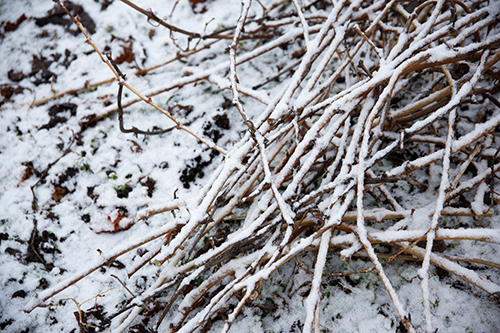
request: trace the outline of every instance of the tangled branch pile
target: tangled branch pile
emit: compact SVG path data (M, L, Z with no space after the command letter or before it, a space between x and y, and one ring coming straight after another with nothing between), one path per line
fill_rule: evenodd
M411 332L418 326L434 332L429 295L429 271L432 263L489 293L500 293L500 286L434 249L436 244L445 240L467 239L476 242L500 242L500 233L497 229L475 228L473 224L461 224L462 228L447 228L445 221L451 216L491 217L500 197L496 190L500 147L497 135L500 122L500 76L499 69L500 51L499 2L478 0L454 1L316 1L306 5L301 0L279 1L267 7L257 4L263 13L249 18L250 0L245 0L236 27L208 34L192 33L170 26L172 35L187 35L194 47L178 54L200 60L208 48L231 40L227 61L208 66L198 62L186 65L186 76L138 97L168 115L150 99L166 91L202 81L233 91L232 101L247 129L241 139L227 152L205 138L200 140L225 155L222 164L196 198L153 205L137 214L138 221L169 211L177 211L160 229L115 251L71 279L42 293L27 309L33 309L104 264L141 246L150 251L129 271L130 276L152 261L161 267L161 273L154 284L142 293L133 297L113 320L117 331L125 330L160 296L169 295L157 315L156 329L179 332L190 332L209 325L214 316L224 314L226 332L244 306L258 298L263 283L283 265L309 250L316 254L310 292L307 297L304 332L319 331L320 317L321 284L328 256L337 255L346 260L362 252L369 258L383 283L404 326ZM422 261L418 274L423 296L425 323L414 323L387 276L386 269L401 253ZM260 58L273 59L279 49L288 49L289 58L281 61L276 71L276 61L258 62L260 73L274 73L257 85L246 82L245 74ZM392 249L384 265L379 259L378 243L388 244ZM265 105L258 112L246 109L251 98ZM148 19L167 24L150 12L144 11ZM118 85L131 88L117 72ZM112 60L103 59L115 70ZM124 107L138 100L128 99ZM184 125L177 123L177 127L189 131ZM272 93L270 98L266 92L270 85Z

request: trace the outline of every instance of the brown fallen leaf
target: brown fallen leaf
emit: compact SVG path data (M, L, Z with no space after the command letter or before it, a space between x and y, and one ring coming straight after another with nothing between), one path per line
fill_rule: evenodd
M122 51L114 60L116 64L120 64L124 62L130 63L135 60L135 55L132 49L132 44L133 44L132 40L130 40L121 45L122 49Z
M32 161L28 161L30 162L23 162L22 165L24 165L26 167L21 178L21 179L17 185L18 188L23 182L32 177L35 173L38 177L39 173L34 167Z
M57 202L58 202L68 193L68 189L64 187L58 186L56 185L52 193L52 199Z

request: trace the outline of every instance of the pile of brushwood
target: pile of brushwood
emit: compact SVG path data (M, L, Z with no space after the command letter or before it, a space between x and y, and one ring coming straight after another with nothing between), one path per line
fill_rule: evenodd
M490 294L500 293L500 286L466 265L472 262L493 266L497 264L484 260L448 256L447 242L466 239L476 244L500 241L500 231L468 222L452 225L449 219L468 217L467 222L491 219L500 200L497 173L500 168L500 70L500 6L498 1L471 0L401 1L360 0L255 2L244 0L235 26L212 32L192 32L176 27L131 2L122 0L149 21L169 29L173 41L185 42L174 60L187 58L182 76L144 94L128 84L112 57L102 53L87 35L87 39L115 75L119 90L117 106L109 112L119 112L122 119L123 108L142 100L174 120L177 127L225 157L196 198L152 205L136 214L139 221L164 212L166 224L148 235L131 240L70 279L40 293L25 309L29 311L54 299L59 292L111 261L140 247L148 252L128 269L131 276L152 261L162 272L146 290L132 297L110 318L112 327L121 333L142 317L149 316L149 329L174 332L189 332L210 327L215 318L224 318L224 332L228 330L244 307L259 298L264 283L285 264L297 262L303 253L314 253L310 287L305 303L304 332L319 331L321 290L327 259L335 255L346 261L363 260L370 265L364 272L376 270L404 327L411 332L422 329L433 332L429 272L436 266ZM181 122L150 98L168 91L200 82L232 91L232 104L247 130L228 152ZM420 280L424 321L415 324L390 281L387 268L403 258L420 261L416 274ZM264 78L259 84L244 82L252 68ZM345 276L354 272L339 269L329 275ZM136 95L121 101L124 88ZM262 105L261 110L246 110L247 105ZM276 55L288 54L288 58L276 62ZM218 46L227 52L207 53ZM216 57L215 66L203 65ZM137 134L154 134L131 128ZM73 21L85 30L77 16Z

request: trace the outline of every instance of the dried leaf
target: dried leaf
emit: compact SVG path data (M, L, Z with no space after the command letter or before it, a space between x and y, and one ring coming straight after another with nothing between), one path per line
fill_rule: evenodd
M167 107L170 114L178 115L184 117L188 116L194 109L194 106L192 105L187 105L176 104L176 105Z
M26 168L21 179L20 183L21 183L30 178L33 174L33 172L31 168L27 167Z
M48 59L41 55L38 56L34 54L31 63L31 73L28 75L31 77L35 77L34 85L38 85L50 82L54 77L57 78L57 75L50 71L49 72L49 68L53 61Z
M61 25L65 27L66 31L74 35L78 34L80 30L73 30L69 29L73 24L71 20L66 15L63 9L57 5L55 5L54 8L48 11L46 16L39 18L35 18L35 24L41 27L48 24L52 24ZM80 17L80 21L87 31L91 34L95 33L96 29L95 23L89 15L83 8L82 6L74 4L69 1L64 1L64 5L75 17L78 16Z
M13 69L12 69L8 71L7 75L9 79L15 82L18 82L26 78L26 75L21 72L14 71Z
M194 13L205 13L207 10L206 3L209 1L207 0L189 0L189 2L191 6Z
M133 53L132 46L133 42L131 40L121 45L122 49L122 51L119 55L119 56L114 59L116 60L114 60L116 64L120 64L124 62L130 63L135 60L135 54Z
M48 111L50 117L50 121L46 124L40 127L39 129L50 129L58 125L66 122L71 116L75 116L76 114L77 105L70 103L64 103L52 106ZM68 110L69 112L69 117L62 116L61 114L65 115Z
M34 174L38 176L39 174L39 173L34 167L32 161L27 161L29 162L23 162L22 165L26 167L22 177L17 186L21 186L19 185L28 179Z
M0 105L10 100L12 96L18 94L22 93L24 89L21 87L14 87L10 85L6 84L2 84L4 85L0 85L0 94L3 98L0 101Z
M132 147L131 145L130 150L134 153L140 153L144 150L142 148L136 141L132 140L129 139L128 141L132 143Z

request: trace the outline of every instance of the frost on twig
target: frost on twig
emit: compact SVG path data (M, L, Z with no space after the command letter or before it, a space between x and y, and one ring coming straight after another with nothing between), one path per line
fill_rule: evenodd
M245 0L235 27L208 35L187 32L187 38L232 40L224 59L211 68L199 69L139 96L143 101L169 90L202 81L230 90L233 96L232 102L247 130L229 151L209 182L194 199L153 204L137 214L137 220L174 210L184 211L178 216L164 215L169 222L159 230L139 240L132 238L126 245L85 269L76 277L41 293L26 309L31 310L55 297L59 292L111 260L141 246L150 249L150 254L139 260L129 272L131 276L151 262L161 267L159 276L147 289L127 300L128 307L115 317L113 328L123 332L162 293L162 309L153 326L163 331L186 332L209 327L216 316L226 318L224 331L229 330L243 308L258 299L264 284L283 265L292 264L301 254L314 253L311 288L306 300L305 332L319 331L322 279L330 256L341 256L343 260L360 260L355 255L365 250L372 268L378 273L403 325L411 332L420 327L434 332L429 296L431 266L435 265L467 281L488 293L500 293L500 286L442 254L435 253L433 243L464 239L476 242L500 242L497 229L456 228L446 224L452 217L487 218L492 216L498 199L498 150L497 128L500 123L499 82L500 40L498 3L475 1L427 1L416 7L402 2L341 0L320 8L299 1L270 3L261 17L249 17L253 2ZM422 261L413 272L420 277L426 322L412 322L411 313L391 282L389 268L397 257ZM294 64L289 71L275 70L272 60L280 49L287 49L288 62ZM247 81L242 73L252 66L258 67L262 84ZM392 248L388 263L381 264L380 242ZM248 110L244 100L251 97L261 101L259 110ZM487 115L478 112L487 104ZM255 41L258 34L267 37ZM179 123L186 132L196 135Z

